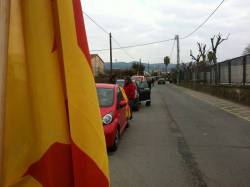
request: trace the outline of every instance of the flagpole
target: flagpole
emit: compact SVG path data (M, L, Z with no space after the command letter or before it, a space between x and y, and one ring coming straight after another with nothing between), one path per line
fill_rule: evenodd
M1 184L3 173L3 137L4 119L4 115L5 95L5 87L6 79L7 59L8 37L9 19L9 11L10 7L9 0L0 0L0 182Z

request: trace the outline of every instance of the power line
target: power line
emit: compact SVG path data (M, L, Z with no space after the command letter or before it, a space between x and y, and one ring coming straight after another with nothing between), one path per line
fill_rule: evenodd
M222 0L221 2L209 16L197 27L190 33L187 35L179 39L185 39L189 37L195 33L197 31L204 25L205 25L208 20L212 17L219 8L225 1L226 0Z
M118 47L112 49L114 50L118 50L130 48L140 47L150 45L162 43L172 41L174 40L175 42L175 38L164 39L166 40L155 41L146 43L138 44L123 46L120 45L118 41ZM185 36L180 38L181 39L185 39L189 37L195 33L197 31L204 25L206 24L208 20L212 17L219 8L225 1L226 0L222 0L220 3L210 15L197 27L190 33ZM87 14L84 12L83 12L86 16L102 30L107 34L109 34L109 32L108 32L101 26L92 18ZM96 52L107 51L110 49L108 48L104 48L106 49L101 49L91 50L92 52ZM127 52L123 51L129 56ZM116 42L117 44L117 39Z
M175 40L174 40L170 54L170 58L171 60L172 56L175 44Z
M130 58L134 60L136 59L130 55L125 49L122 49L120 43L113 37L112 37L114 42L119 46L117 47L120 47L123 52Z
M172 38L164 40L150 42L146 43L138 44L131 45L118 47L117 48L113 48L113 50L123 49L132 48L144 46L155 44L166 42L172 41L176 39L175 38ZM106 51L110 49L107 48L105 49L92 50L90 50L94 52L95 50L95 52L98 51Z
M109 32L105 29L92 18L86 13L83 11L83 14L87 16L88 20L89 19L95 24L104 32L109 35Z
M96 27L97 26L104 32L109 35L109 32L105 29L93 19L93 18L83 11L84 15L86 15L88 19L89 18L95 25L96 23ZM134 58L129 54L128 53L128 52L123 49L122 50L129 58L134 59L136 58ZM121 48L121 46L119 42L118 43L118 39L117 41L112 35L112 38L117 45Z
M180 38L181 39L185 39L189 37L195 33L197 31L204 25L205 25L208 20L212 17L219 8L225 1L226 0L222 0L220 3L210 15L197 27L190 33L185 36ZM171 41L176 39L174 38L170 39L163 40L157 41L155 41L147 43L131 45L125 46L121 46L117 48L113 48L114 50L121 49L131 48L144 46L149 45L161 43ZM99 49L97 50L90 50L92 51L96 51L94 52L101 51L106 51L110 49Z
M123 49L130 48L138 47L143 46L150 45L154 44L161 43L174 40L174 38L170 39L169 39L158 41L151 42L147 43L132 45L125 46L121 46L117 40L113 37L112 37L115 42L118 46L118 47L112 49L115 50L119 50L121 49L125 52L123 53L126 53L130 58L134 59L136 59L130 56L132 55L130 55L124 50ZM92 18L89 15L83 11L84 15L85 15L104 32L107 34L109 34L109 32L105 29ZM90 50L93 52L108 51L109 49L110 48L106 48L104 49Z

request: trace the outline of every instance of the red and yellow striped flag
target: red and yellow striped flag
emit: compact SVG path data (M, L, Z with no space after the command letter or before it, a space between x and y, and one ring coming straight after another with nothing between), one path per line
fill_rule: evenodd
M7 73L4 139L3 178L2 187L17 187L21 186L30 187L42 186L47 187L109 187L109 179L108 162L104 137L94 81L90 66L89 52L87 42L80 0L12 0L10 6L10 16Z

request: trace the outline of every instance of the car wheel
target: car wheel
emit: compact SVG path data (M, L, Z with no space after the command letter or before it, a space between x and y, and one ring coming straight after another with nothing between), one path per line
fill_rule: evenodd
M146 104L146 106L151 106L151 101L147 101Z
M113 144L111 148L109 149L112 151L116 151L118 148L118 146L120 142L120 133L118 128L116 131L115 139Z

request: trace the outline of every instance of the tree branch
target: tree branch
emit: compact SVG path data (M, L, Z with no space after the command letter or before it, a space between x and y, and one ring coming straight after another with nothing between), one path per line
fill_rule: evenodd
M198 54L196 58L192 53L192 50L190 50L190 55L195 62L198 63L199 63L201 55Z
M230 35L230 33L229 33L226 38L222 39L221 40L219 43L220 45L223 41L227 40L228 40L228 39Z
M214 51L215 49L214 45L214 41L215 35L212 39L211 37L212 50Z

